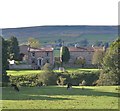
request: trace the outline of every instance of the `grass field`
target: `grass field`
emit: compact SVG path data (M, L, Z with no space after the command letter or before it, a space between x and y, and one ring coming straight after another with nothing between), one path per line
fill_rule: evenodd
M7 70L7 74L9 75L16 76L24 75L33 74L38 74L44 71L40 70Z
M66 70L69 72L74 73L72 72L84 71L91 71L96 72L94 71L99 71L99 69L92 69L86 68L88 69L78 68L67 68Z
M74 86L73 89L69 90L66 89L66 86L45 86L40 88L38 87L20 87L20 92L17 92L10 87L3 88L3 109L118 109L118 92L116 89L117 86L104 86L88 87L88 86L83 88L85 88L83 91L80 86Z
M24 75L33 74L39 74L44 71L40 70L7 70L7 74L9 75L16 76ZM98 71L100 70L98 69L90 69L76 68L66 68L66 71L70 72L68 73L73 73L79 71L79 72L82 71L95 71L93 72ZM58 70L53 70L56 72L61 72Z

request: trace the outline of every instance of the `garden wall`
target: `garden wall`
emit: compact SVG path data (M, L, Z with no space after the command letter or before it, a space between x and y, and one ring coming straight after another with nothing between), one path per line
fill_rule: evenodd
M32 69L32 66L27 64L18 64L20 65L12 64L14 65L9 65L9 69L13 70L14 69Z

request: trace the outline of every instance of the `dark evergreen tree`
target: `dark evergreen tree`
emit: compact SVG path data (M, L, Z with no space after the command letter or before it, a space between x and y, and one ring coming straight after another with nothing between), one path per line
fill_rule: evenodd
M7 58L8 60L7 50L7 46L8 46L6 41L2 38L2 82L5 83L3 82L8 82L9 81L9 77L7 76L6 69L8 69L8 63Z
M70 57L70 53L68 47L64 46L62 46L60 52L60 58L62 63L67 63L69 61Z
M11 37L10 38L7 42L8 42L8 47L9 45L8 49L9 59L19 60L17 59L19 59L19 55L20 49L19 51L18 41L16 37L13 36Z

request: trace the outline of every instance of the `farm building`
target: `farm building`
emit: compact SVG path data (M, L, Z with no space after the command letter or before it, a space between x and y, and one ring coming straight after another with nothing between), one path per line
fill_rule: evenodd
M99 50L104 51L105 51L105 47L84 47L86 48L82 47L76 47L78 46L74 47L69 47L70 54L70 58L69 62L72 63L74 63L75 60L79 58L84 58L86 62L86 64L92 64L92 60L94 52Z
M33 48L26 45L21 45L20 48L20 54L23 62L24 61L25 61L31 65L32 65L32 68L36 69L41 67L42 66L46 63L54 64L54 63L53 48L49 47L39 48Z
M14 65L10 65L10 68L13 69L15 69L11 67L15 67L17 69L21 68L22 69L38 69L42 67L45 63L50 63L52 66L54 63L54 55L53 50L55 50L51 47L35 48L30 47L27 45L21 45L19 46L20 50L20 57L22 62L25 63L27 63L18 67ZM104 47L81 47L76 46L74 47L68 47L68 48L70 52L70 58L69 63L73 64L75 61L76 60L80 58L84 58L85 62L85 64L92 64L92 60L94 52L99 50L104 51L107 49Z

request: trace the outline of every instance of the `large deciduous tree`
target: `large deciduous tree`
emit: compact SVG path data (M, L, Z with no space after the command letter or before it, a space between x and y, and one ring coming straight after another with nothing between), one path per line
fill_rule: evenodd
M60 61L63 63L67 63L69 61L70 57L70 53L68 47L64 46L62 46L60 50Z
M36 48L40 48L40 44L39 40L38 40L34 38L30 37L28 40L28 45L29 43L30 47Z
M86 62L85 58L80 56L81 57L76 58L76 61L75 59L74 64L79 65L81 65L82 69L86 63Z
M98 50L94 52L92 60L92 64L97 65L97 66L99 69L103 60L103 58L105 54L106 53L102 50Z
M120 60L120 38L117 39L117 40L113 42L107 51L104 58L103 57L102 71L99 78L98 83L98 85L116 85L120 84L120 80L119 82L120 78L119 64Z

